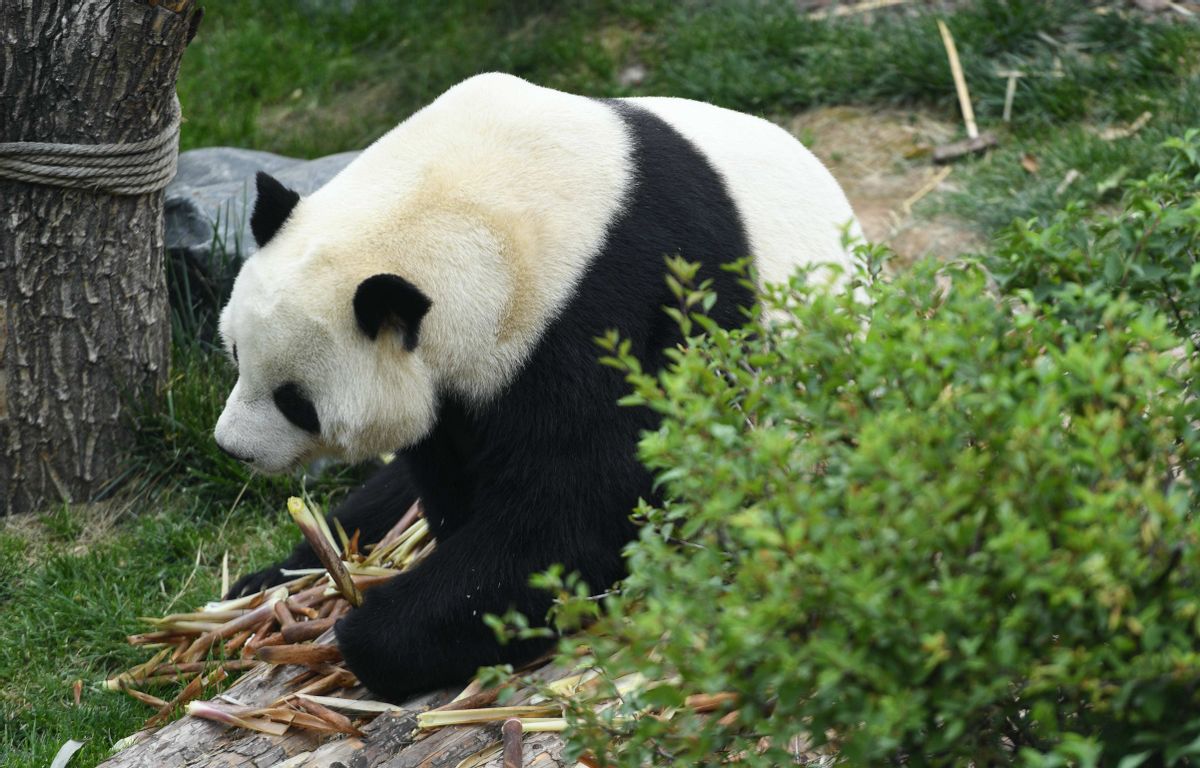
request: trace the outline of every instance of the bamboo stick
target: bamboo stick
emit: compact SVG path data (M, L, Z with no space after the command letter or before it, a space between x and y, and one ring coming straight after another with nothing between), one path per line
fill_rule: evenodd
M947 25L940 18L937 23L948 57L957 95L965 124L968 137L972 139L978 138L979 134L967 85L953 37Z
M504 722L501 730L502 734L503 754L503 768L522 768L523 757L522 752L522 739L523 729L521 719L511 718Z
M339 649L332 645L279 645L261 648L256 655L261 660L271 664L291 664L307 666L313 666L326 663L340 661L342 657Z
M299 643L315 639L323 634L333 626L338 617L332 615L322 619L317 619L294 623L281 629L281 633L285 642L289 644Z

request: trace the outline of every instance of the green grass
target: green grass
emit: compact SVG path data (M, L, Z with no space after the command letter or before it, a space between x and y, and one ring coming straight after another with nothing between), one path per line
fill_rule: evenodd
M230 366L222 357L195 343L178 346L164 409L140 415L138 443L129 462L138 495L95 505L56 507L34 517L0 521L0 715L0 767L44 768L66 739L86 740L86 748L71 761L74 767L93 765L105 756L113 742L137 730L152 711L122 694L100 690L100 681L145 659L147 652L126 645L125 635L148 629L136 617L162 615L169 609L188 610L218 596L222 555L228 551L232 576L264 567L289 549L300 537L284 510L284 501L305 483L326 506L334 502L360 472L344 470L316 479L251 477L243 467L217 450L210 433L232 381ZM73 706L72 685L77 678L85 682L81 706ZM157 692L168 698L173 690Z
M676 95L776 117L822 104L904 105L925 108L957 121L954 90L934 18L944 18L955 35L981 125L1001 132L1002 148L985 159L961 163L967 192L947 200L929 198L926 210L942 205L991 232L1015 218L1032 216L1072 199L1102 202L1115 175L1140 171L1160 158L1154 147L1164 138L1197 124L1200 113L1200 26L1180 22L1174 15L1148 17L1124 12L1098 13L1093 4L1076 0L980 0L941 10L924 6L875 18L814 22L797 14L791 2L718 2L678 4L661 0L591 0L569 3L464 0L404 3L359 0L348 15L334 2L309 11L285 0L269 0L249 5L215 0L184 62L179 91L189 117L183 136L184 147L232 144L309 157L362 147L456 82L476 72L501 69L549 86L595 95ZM1105 143L1094 130L1128 123L1147 110L1155 115L1145 130L1126 140ZM1001 124L1005 83L998 70L1023 70L1011 124ZM620 72L636 63L646 74L636 85L622 86ZM1072 167L1086 175L1062 195L1053 193ZM1043 163L1039 175L1027 174L1018 161L1029 152Z
M616 0L574 3L356 0L349 15L337 10L341 3L206 0L207 17L185 57L179 87L186 115L183 148L227 144L310 157L360 148L454 83L476 72L501 69L553 87L594 95L653 94L686 96L769 116L783 117L818 104L911 105L957 120L953 89L931 10L881 15L874 21L812 22L797 16L789 3ZM282 554L296 535L282 513L283 501L300 486L298 478L254 478L214 448L210 434L232 381L232 370L211 348L211 311L200 303L174 318L179 345L165 406L142 414L129 470L141 495L133 507L109 525L95 511L56 509L0 531L0 765L42 768L66 738L88 740L72 767L95 765L113 741L136 730L149 712L141 705L94 687L103 678L143 658L122 639L138 628L136 616L160 614L179 592L175 606L189 606L215 595L220 556L228 548L235 570L258 568ZM1200 123L1200 26L1175 23L1173 18L1097 14L1087 3L984 0L959 4L943 14L957 38L982 126L1001 130L1003 144L987 157L962 163L955 173L961 192L924 203L926 210L946 208L991 233L1015 217L1044 216L1071 199L1102 206L1112 195L1111 181L1159 163L1158 142ZM1011 125L1000 125L1004 83L996 69L1024 70ZM1130 122L1145 110L1155 115L1134 137L1106 143L1096 129ZM222 285L180 287L183 296L209 295L208 304L221 302ZM317 492L336 496L355 475L322 479ZM620 73L635 64L645 68L644 81L623 87ZM1018 159L1029 152L1042 164L1036 176L1023 170ZM1060 195L1054 192L1070 168L1083 175ZM70 703L73 680L86 681L81 707Z
M105 756L111 744L136 730L152 711L122 694L103 691L99 685L104 679L145 659L145 651L126 645L124 636L143 629L136 617L162 615L169 605L186 610L211 598L219 591L221 555L230 552L231 568L245 568L268 561L294 537L281 510L240 509L232 515L218 511L223 505L210 504L187 493L172 493L116 522L112 530L94 533L100 517L95 510L56 509L43 515L35 524L23 520L22 530L0 529L0 646L0 765L46 767L62 742L72 737L87 744L71 765L93 765ZM76 679L84 681L80 706L73 705L72 686Z

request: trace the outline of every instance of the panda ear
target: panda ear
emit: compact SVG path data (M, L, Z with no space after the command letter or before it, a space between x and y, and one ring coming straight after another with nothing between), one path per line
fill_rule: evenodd
M300 199L300 195L266 173L261 171L256 174L257 195L250 221L252 233L257 244L261 248L269 242L283 225Z
M356 290L353 302L354 309L359 328L372 340L376 339L382 329L390 328L401 334L405 348L411 352L417 346L421 321L433 303L420 289L400 276L393 274L377 274L362 281Z

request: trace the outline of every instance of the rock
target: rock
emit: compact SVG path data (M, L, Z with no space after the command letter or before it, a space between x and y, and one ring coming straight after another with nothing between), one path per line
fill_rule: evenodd
M249 230L249 214L253 204L255 174L262 169L303 195L312 193L348 164L359 153L347 152L310 161L295 159L253 150L218 147L193 150L180 154L177 174L167 188L165 201L166 245L172 256L186 254L216 272L225 266L224 256L244 258L257 250Z
M255 194L255 174L262 169L302 195L311 194L347 165L359 153L348 152L308 161L252 150L219 147L194 150L180 154L177 174L166 190L164 209L169 295L177 335L212 342L215 338L217 313L224 304L241 261L257 250L248 224Z
M623 69L618 76L618 82L625 87L632 87L642 84L648 74L645 66L641 64L635 63Z

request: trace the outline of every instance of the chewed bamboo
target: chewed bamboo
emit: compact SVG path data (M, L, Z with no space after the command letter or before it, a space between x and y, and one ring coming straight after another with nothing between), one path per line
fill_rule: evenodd
M355 606L361 605L362 597L337 549L337 542L330 531L323 515L317 514L299 497L290 497L287 504L289 513L299 527L320 561L328 571L331 579L346 600Z
M143 619L154 631L128 636L129 643L155 649L150 659L103 682L106 689L119 690L157 710L148 724L161 724L185 703L191 715L278 736L292 726L322 734L362 734L352 718L370 718L393 707L382 702L347 702L325 695L359 684L353 674L342 666L340 653L335 645L316 645L311 642L325 633L361 598L361 592L394 577L430 551L434 542L416 504L376 547L359 548L360 530L332 532L322 516L303 500L291 499L289 509L326 567L304 572L278 586L252 595L210 602L196 610ZM255 709L195 700L201 692L219 683L227 673L243 671L264 664L298 664L308 669L293 679L293 690L267 708ZM140 689L163 684L183 685L174 698L165 700ZM484 704L483 698L463 703Z

